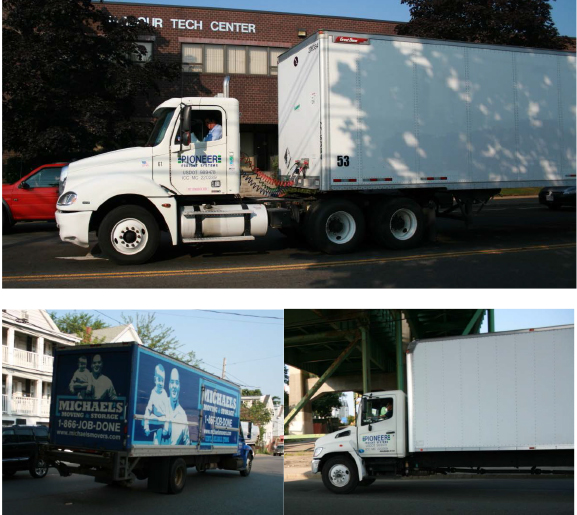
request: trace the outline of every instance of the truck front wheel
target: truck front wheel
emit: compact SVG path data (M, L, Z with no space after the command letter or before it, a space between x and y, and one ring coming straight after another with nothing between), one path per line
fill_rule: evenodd
M187 477L187 469L186 462L181 458L176 458L171 461L169 476L169 493L173 494L177 494L181 492L185 485Z
M322 479L325 486L334 493L343 494L347 494L353 492L359 483L357 468L353 460L347 457L336 456L328 460L324 465L322 471Z
M352 252L364 238L365 225L363 213L357 205L348 200L335 198L321 201L312 206L305 222L305 230L308 242L317 249L328 254L342 254Z
M160 230L157 222L152 214L142 206L126 205L115 208L105 216L99 228L98 239L102 252L117 264L141 264L152 258L158 248L160 241Z
M240 473L241 476L245 477L249 476L252 468L252 463L253 459L254 458L251 457L247 458L247 463L246 468L245 470L241 470Z
M424 234L424 216L421 207L414 200L407 198L393 198L381 204L375 205L371 211L370 228L373 239L380 245L393 249L406 249L416 247L421 241Z

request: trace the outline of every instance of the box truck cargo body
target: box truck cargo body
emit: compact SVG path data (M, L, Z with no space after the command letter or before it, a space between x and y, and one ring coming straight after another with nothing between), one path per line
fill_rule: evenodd
M88 247L90 230L96 231L102 252L119 264L134 264L148 261L158 249L161 230L169 233L172 244L247 241L266 234L269 227L306 240L314 249L333 254L352 252L368 233L377 244L394 250L415 247L432 231L436 215L471 222L475 205L480 208L504 187L575 186L576 138L576 55L567 52L375 35L320 31L280 56L278 67L279 170L277 178L242 170L239 102L228 96L228 77L224 81L223 94L213 98L172 98L153 111L157 121L147 146L113 152L73 162L62 170L56 217L62 240ZM205 119L214 118L222 127L221 139L206 141ZM261 197L241 196L242 180L261 193Z
M176 493L182 489L186 476L186 467L195 466L201 471L211 468L238 470L244 475L250 474L253 452L245 443L240 423L240 391L239 386L134 343L59 348L55 354L50 418L51 444L47 457L57 465L61 474L78 473L92 475L99 481L129 483L136 478L148 478L151 489ZM63 462L76 463L77 467L66 466Z
M374 392L363 395L355 426L320 438L316 441L312 472L321 472L326 487L337 493L348 493L359 485L369 484L380 476L460 472L484 473L493 470L510 472L526 466L533 473L542 473L544 467L574 467L574 329L572 325L550 328L414 341L407 348L407 391Z

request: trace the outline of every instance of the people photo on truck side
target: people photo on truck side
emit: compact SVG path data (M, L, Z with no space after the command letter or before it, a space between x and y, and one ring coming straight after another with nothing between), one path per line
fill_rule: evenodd
M154 375L154 380L155 386L151 392L149 400L145 412L145 417L142 423L147 437L154 432L153 439L155 445L160 444L162 436L168 435L169 427L169 423L167 418L170 408L170 403L168 396L164 387L165 383L165 371L162 363L155 366ZM150 425L154 428L151 430Z
M168 415L169 426L167 435L162 435L161 444L170 445L190 445L190 439L187 416L183 408L179 403L180 385L180 379L178 369L172 368L169 384L170 398L170 405Z
M92 373L87 367L87 356L80 356L78 360L78 369L75 371L69 386L71 393L77 394L78 398L85 398L88 390L91 384L92 377Z
M92 361L92 377L90 385L90 392L93 399L100 400L114 400L117 398L117 394L111 380L106 376L102 374L102 368L103 364L101 356L97 354L94 357Z

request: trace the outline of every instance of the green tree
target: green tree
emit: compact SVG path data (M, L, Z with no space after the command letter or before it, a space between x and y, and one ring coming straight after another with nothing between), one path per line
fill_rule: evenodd
M342 403L341 398L341 393L335 393L327 393L317 398L312 401L312 406L313 416L316 418L327 418L331 417L332 409L335 408L340 408Z
M252 423L258 425L262 429L265 425L269 423L272 417L271 412L267 409L265 404L259 401L254 401L249 407L244 403L242 404L241 409L241 420L252 422Z
M85 312L71 312L58 317L55 312L50 312L49 314L61 332L76 335L82 339L80 344L95 344L104 343L105 338L96 338L92 335L92 331L109 327L110 326L96 316L90 314Z
M242 389L242 396L262 396L261 390L259 389L252 389L254 390L248 389Z
M136 317L121 315L125 324L132 324L135 328L140 338L144 345L156 351L177 359L196 367L201 367L202 360L198 359L194 351L184 352L180 350L182 345L175 336L172 336L175 330L162 324L156 323L156 315L153 313L141 314L137 313Z
M551 4L546 0L400 0L410 7L411 18L409 23L397 25L397 33L401 35L492 44L558 49L566 48L570 39L560 36L551 16Z
M155 59L145 62L135 62L147 52L138 42L144 36L155 36L155 48L168 44L150 25L133 17L120 20L114 19L103 5L97 7L89 0L3 0L3 150L17 152L27 164L21 168L26 171L39 164L87 156L98 150L107 151L144 142L151 125L133 121L136 106L144 104L146 116L159 101L160 85L165 81L175 81L180 73L178 64Z

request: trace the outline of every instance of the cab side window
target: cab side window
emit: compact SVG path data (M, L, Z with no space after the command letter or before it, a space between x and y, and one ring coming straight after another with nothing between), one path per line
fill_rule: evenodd
M375 423L392 418L393 414L393 398L385 398L381 399L365 399L363 403L362 418L362 425L374 424Z
M16 433L18 436L19 442L33 442L34 438L33 433L31 428L22 428L20 429L16 429Z
M9 429L7 430L3 430L2 435L2 443L5 444L11 444L16 443L18 442L18 438L15 433L13 429Z
M213 109L207 109L203 110L193 110L191 113L191 144L202 142L218 141L224 139L223 116L221 111ZM175 144L179 144L179 132L178 130L175 139Z
M57 187L59 184L59 180L62 167L49 167L41 170L32 176L28 178L25 182L32 188L40 188Z

